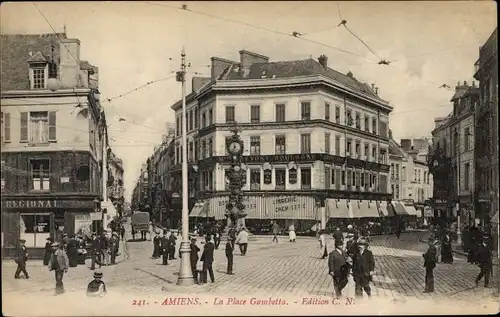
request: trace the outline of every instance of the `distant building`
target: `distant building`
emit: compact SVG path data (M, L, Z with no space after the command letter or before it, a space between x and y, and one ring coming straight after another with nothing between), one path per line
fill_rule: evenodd
M1 180L2 188L2 223L4 250L7 255L15 249L20 239L25 239L31 257L42 256L46 240L50 236L59 239L63 233L72 234L81 230L101 231L103 217L100 211L100 202L103 198L102 173L103 148L107 148L107 133L104 112L99 103L98 68L80 59L80 40L67 38L66 34L46 34L26 35L17 34L13 35L1 35L1 72L2 134L1 148L2 170Z
M378 95L378 88L359 82L352 73L342 74L328 67L328 58L323 55L316 60L310 59L294 61L269 62L269 57L241 50L239 63L212 56L212 76L193 82L193 92L187 96L188 164L199 167L198 178L190 177L190 188L199 193L197 209L191 211L191 216L207 216L223 220L229 193L227 183L230 159L226 147L236 122L244 143L243 161L246 167L246 183L243 189L246 202L247 224L278 219L285 227L294 222L298 230L308 230L320 217L317 206L325 200L328 218L341 218L352 213L355 217L378 216L377 202L386 202L390 197L388 185L389 155L388 121L392 107ZM181 101L172 106L176 113L175 165L172 172L173 178L180 181L181 169Z
M474 109L479 100L479 89L473 81L471 86L466 81L462 84L458 83L451 101L453 105L453 111L445 118L435 118L436 128L432 131L433 139L433 149L428 162L432 165L438 167L434 176L434 206L444 221L448 222L455 221L460 213L462 224L472 223L476 217L473 206L474 184Z
M107 193L110 200L116 209L117 213L121 216L123 214L124 202L124 176L123 161L112 152L111 149L108 149L108 185L107 183L108 189Z
M499 201L498 162L499 162L498 137L498 124L499 120L498 113L498 80L497 29L495 29L484 45L480 47L478 60L475 64L476 71L474 75L475 79L479 80L480 100L479 105L476 109L475 114L475 121L476 131L475 148L476 174L475 183L477 187L476 196L477 200L475 206L477 217L481 218L484 223L489 223L491 219L498 224ZM496 243L498 245L498 232L496 232Z

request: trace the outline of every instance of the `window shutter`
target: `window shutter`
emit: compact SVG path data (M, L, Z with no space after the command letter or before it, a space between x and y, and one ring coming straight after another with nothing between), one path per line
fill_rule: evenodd
M10 113L4 113L4 118L3 116L4 122L4 129L3 133L4 137L4 142L10 142L11 140L11 133L10 129L11 125L10 120Z
M56 141L56 113L55 111L51 111L50 113L49 111L49 116L48 120L49 126L49 141Z
M28 160L28 177L26 178L28 182L28 188L29 190L33 190L34 189L33 184L33 166L31 160Z
M20 142L28 142L28 112L21 112L20 125Z

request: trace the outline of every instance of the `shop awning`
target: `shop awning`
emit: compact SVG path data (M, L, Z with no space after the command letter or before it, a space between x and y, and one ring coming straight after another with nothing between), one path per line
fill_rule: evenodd
M329 215L329 218L354 218L353 212L351 208L347 205L347 200L343 199L327 199L327 203L326 205L327 211L327 215Z
M394 208L395 213L398 215L408 215L408 212L407 212L403 203L396 201L392 201L392 205Z
M379 213L376 207L376 205L372 206L368 200L351 200L350 203L354 218L377 218L379 217Z
M108 200L109 201L105 201L101 202L101 208L102 210L106 209L106 216L109 221L113 220L118 214L116 209L112 202Z
M415 216L421 216L421 212L416 210L415 206L410 204L405 204L403 203L405 209L408 214L408 215Z
M491 218L491 222L496 223L498 224L499 222L499 212L498 212Z
M208 217L208 212L209 208L208 207L208 203L204 202L202 203L195 203L189 215L189 217Z
M392 217L396 214L395 213L393 206L386 201L379 201L381 202L377 202L377 206L382 217Z

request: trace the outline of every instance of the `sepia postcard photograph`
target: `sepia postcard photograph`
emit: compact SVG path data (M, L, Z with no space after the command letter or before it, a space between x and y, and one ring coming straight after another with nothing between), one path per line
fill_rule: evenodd
M485 1L8 1L0 5L1 195L2 314L6 316L200 316L473 315L499 314L499 174L497 2Z

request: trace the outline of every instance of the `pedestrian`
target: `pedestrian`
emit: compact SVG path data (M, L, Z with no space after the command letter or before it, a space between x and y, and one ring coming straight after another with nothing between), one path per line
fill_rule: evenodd
M111 237L109 240L109 251L108 251L110 255L110 264L112 265L116 264L116 259L118 252L119 242L119 238L117 233L115 232L113 232Z
M100 269L101 267L101 244L100 240L95 232L93 232L92 235L91 250L92 248L91 261L91 268L89 269L94 270L95 266L96 262L99 266Z
M340 241L335 240L335 248L329 255L328 263L329 271L329 275L333 277L334 293L337 298L342 296L342 291L348 283L348 267L343 250L342 251L343 243Z
M108 248L109 240L107 236L105 231L101 234L100 241L100 248L102 263L104 266L108 265L110 261L109 256Z
M247 252L248 244L249 234L245 227L242 227L240 232L239 232L236 240L236 244L238 244L240 249L240 252L242 256L245 256Z
M296 234L294 224L291 224L289 227L289 241L292 242L296 242Z
M175 260L176 241L177 239L176 237L172 232L169 237L170 245L169 259L171 260Z
M226 244L225 251L226 256L227 260L227 270L226 274L231 275L233 275L233 253L234 249L230 241L228 240Z
M51 257L51 263L49 269L51 271L55 271L56 290L55 288L56 294L61 294L65 292L64 288L63 279L64 273L68 272L69 261L68 257L64 249L64 244L56 242L52 245L54 249L54 252Z
M363 296L363 289L370 298L371 294L371 290L370 283L372 281L372 277L374 273L375 265L374 257L372 252L365 247L367 247L367 243L365 239L360 239L357 243L359 250L353 259L353 268L352 270L355 283L355 294L358 298Z
M339 227L336 227L336 229L333 233L333 237L335 241L341 241L343 243L344 238L343 235L343 234Z
M190 262L192 274L195 282L197 285L200 280L199 275L198 277L197 263L199 259L198 253L200 249L196 244L197 239L194 237L191 238L190 249Z
M26 269L26 264L28 257L28 253L25 245L26 241L27 240L21 239L19 245L19 246L16 251L15 261L17 265L17 268L14 276L16 280L20 278L20 273L23 273L26 279L29 279L29 275Z
M93 277L94 275L94 280L91 281L88 285L86 293L88 297L100 297L105 296L107 292L105 283L102 281L103 273L101 272L95 271Z
M53 243L53 239L50 237L45 240L47 240L44 250L45 250L43 264L45 266L49 265L52 252L53 252L52 243Z
M320 243L320 255L321 259L324 259L328 257L328 253L326 239L326 233L324 230L320 230L319 232L320 234L318 239Z
M170 247L170 242L168 238L168 235L169 231L168 230L164 230L163 232L163 236L161 239L161 244L162 264L164 265L168 265L168 259Z
M221 242L221 229L219 224L218 223L215 225L214 232L214 244L216 251L219 247Z
M487 288L489 283L490 274L492 274L492 253L491 248L489 245L489 241L490 241L488 236L484 236L481 243L478 248L477 259L478 264L480 268L480 272L475 280L476 287L480 281L484 276L484 287Z
M396 223L395 234L398 240L400 239L400 237L402 230L400 222L399 221Z
M208 278L207 273L210 274L210 278L212 283L214 283L215 279L213 270L214 252L214 245L211 241L209 236L206 236L205 240L206 240L201 258L201 260L203 263L203 268L202 281L203 283L207 283Z
M120 227L120 232L121 240L124 241L125 229L124 225L122 223Z
M228 238L232 245L233 250L235 248L236 234L236 230L234 228L230 228L228 232Z
M134 226L132 226L131 231L132 237L133 235L133 240L135 240L136 230L135 232Z
M452 264L453 262L452 244L452 240L451 236L452 232L448 230L444 234L442 242L441 255L442 261L443 263Z
M425 274L425 286L424 293L434 292L434 278L433 271L436 266L437 261L437 250L434 243L435 237L433 233L430 233L428 240L428 244L429 246L427 252L422 255L424 259L424 265L426 273Z
M69 267L76 267L78 264L78 242L76 239L75 235L71 235L67 243L67 254L69 261Z
M154 259L158 259L160 256L160 252L161 238L158 231L156 231L153 240L153 251L152 258Z
M273 238L272 242L274 242L278 243L278 237L277 237L279 233L280 229L279 226L275 220L272 225L272 228Z

